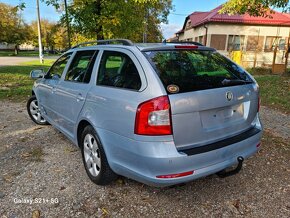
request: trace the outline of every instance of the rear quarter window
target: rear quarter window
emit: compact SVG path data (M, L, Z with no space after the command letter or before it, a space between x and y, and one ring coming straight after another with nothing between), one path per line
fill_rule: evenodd
M134 63L129 56L125 54L120 52L108 51L104 51L99 68L97 81L97 85L101 85L105 86L125 89L138 91L141 87L141 79L138 71Z

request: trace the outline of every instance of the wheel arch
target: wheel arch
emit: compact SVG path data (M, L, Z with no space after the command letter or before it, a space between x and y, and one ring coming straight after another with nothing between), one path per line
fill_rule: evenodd
M92 124L88 121L84 119L82 121L81 119L79 123L78 124L76 134L77 132L77 143L78 147L80 147L81 149L82 144L80 140L81 140L81 135L84 128L89 125L93 127L94 128Z

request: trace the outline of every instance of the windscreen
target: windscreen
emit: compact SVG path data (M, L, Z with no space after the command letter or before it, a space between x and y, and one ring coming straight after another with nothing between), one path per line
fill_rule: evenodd
M166 89L169 94L173 94L187 92L209 89L219 88L229 86L241 85L253 82L247 74L242 68L217 52L215 51L189 50L168 50L164 51L149 51L143 52L157 73Z

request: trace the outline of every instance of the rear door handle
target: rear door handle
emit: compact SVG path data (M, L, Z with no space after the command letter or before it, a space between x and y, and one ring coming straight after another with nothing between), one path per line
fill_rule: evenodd
M52 91L51 91L53 95L56 91L56 87L52 87Z
M77 100L78 102L83 101L84 101L84 96L83 98L81 93L80 92L77 96Z

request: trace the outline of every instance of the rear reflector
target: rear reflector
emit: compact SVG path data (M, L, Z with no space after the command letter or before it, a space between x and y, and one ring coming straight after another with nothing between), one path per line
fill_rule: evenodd
M190 45L181 45L179 46L175 46L176 49L196 49L199 47L195 45L194 46Z
M261 143L258 143L256 146L258 149L261 145Z
M195 172L193 171L190 171L181 173L174 174L162 175L156 176L157 178L164 179L176 178L188 176L193 174Z

